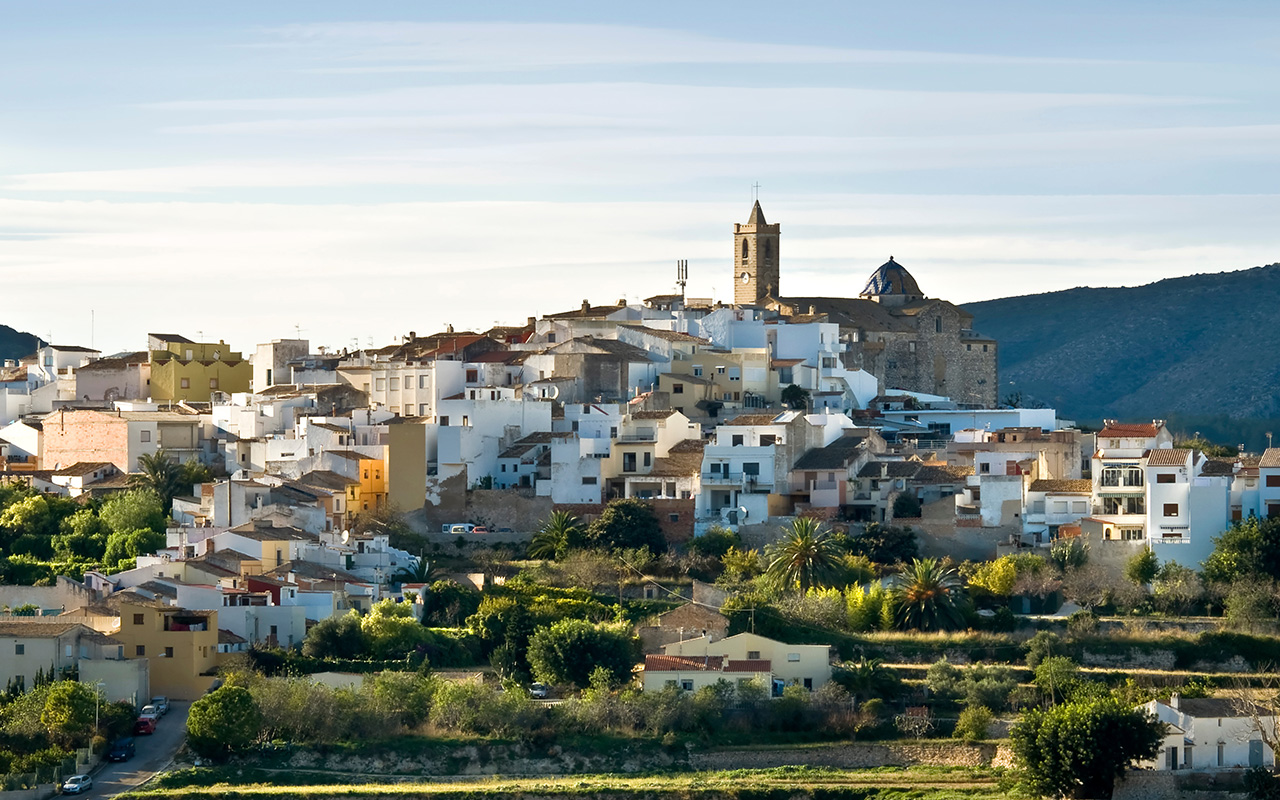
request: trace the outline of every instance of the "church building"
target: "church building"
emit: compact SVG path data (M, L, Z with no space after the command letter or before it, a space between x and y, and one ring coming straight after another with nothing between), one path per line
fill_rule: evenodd
M912 275L892 257L872 272L858 297L786 297L780 290L780 224L768 224L757 200L746 224L734 224L734 304L774 310L782 317L811 320L821 317L840 326L845 368L862 369L876 376L883 391L898 389L949 396L957 403L993 407L998 403L997 342L972 330L972 315L948 301L926 297Z

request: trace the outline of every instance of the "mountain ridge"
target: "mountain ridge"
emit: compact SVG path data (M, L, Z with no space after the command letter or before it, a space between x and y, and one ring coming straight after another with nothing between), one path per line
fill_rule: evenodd
M974 315L974 329L999 341L1000 397L1021 393L1023 402L1051 405L1070 418L1163 418L1169 415L1225 415L1233 419L1280 418L1280 363L1265 354L1280 352L1280 332L1272 323L1280 300L1280 263L1243 270L1176 277L1134 287L1085 287L971 303L963 307Z

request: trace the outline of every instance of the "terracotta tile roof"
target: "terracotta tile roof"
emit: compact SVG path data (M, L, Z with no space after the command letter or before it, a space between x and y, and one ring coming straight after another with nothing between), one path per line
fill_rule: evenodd
M1228 476L1235 474L1235 462L1229 460L1217 459L1207 459L1200 473L1205 476Z
M507 363L517 358L521 355L515 352L503 350L493 350L467 359L467 363Z
M1090 494L1092 490L1092 482L1087 479L1041 479L1032 482L1028 490L1037 492L1076 493Z
M677 412L669 409L660 411L643 411L635 412L630 415L632 419L651 420L665 420Z
M218 644L238 644L247 643L246 639L231 631L219 628L218 631Z
M727 426L747 426L768 425L773 424L778 415L774 414L743 414L729 420L723 424Z
M772 368L777 368L792 367L804 363L804 358L793 358L791 359L773 359L770 364Z
M794 465L793 470L829 470L845 468L858 457L859 453L857 448L865 440L861 437L842 437L825 447L812 449L805 453Z
M926 463L920 465L915 474L910 478L913 482L931 484L948 484L963 481L966 477L974 474L973 467L957 466L939 463Z
M43 618L33 617L28 618L20 617L12 617L0 622L0 637L29 638L55 638L81 626L81 623L54 623L39 621Z
M1280 467L1280 448L1268 448L1263 454L1257 465L1262 468L1273 468Z
M1158 432L1156 425L1151 423L1141 424L1118 424L1114 423L1104 427L1097 435L1100 438L1148 438L1156 436Z
M696 475L700 473L704 449L707 444L705 440L689 439L678 443L669 450L668 456L655 459L651 470L647 477L687 477Z
M761 673L772 672L771 661L767 659L752 659L748 660L729 660L725 665L724 672L740 672Z
M654 671L721 671L724 660L723 656L696 657L692 656L673 656L657 654L650 654L645 657L645 672Z
M114 465L109 462L78 462L69 466L54 470L53 474L58 476L81 477L102 469L107 468L114 470Z
M669 341L705 345L711 344L710 340L697 337L685 333L637 325L628 325L627 328L661 339Z
M1185 466L1192 450L1179 448L1162 448L1149 451L1147 461L1147 466Z

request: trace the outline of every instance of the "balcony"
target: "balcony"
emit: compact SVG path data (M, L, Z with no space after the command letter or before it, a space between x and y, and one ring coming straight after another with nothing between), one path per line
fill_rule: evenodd
M629 433L619 435L615 441L622 443L643 443L656 441L656 433L652 431L644 432L645 431Z
M713 472L708 473L704 472L701 476L701 483L705 486L741 486L743 478L743 473Z

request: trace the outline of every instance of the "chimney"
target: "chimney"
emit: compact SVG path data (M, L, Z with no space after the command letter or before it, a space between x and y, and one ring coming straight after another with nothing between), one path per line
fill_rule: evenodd
M416 332L411 330L408 334L408 338L411 342L416 340Z
M590 308L590 304L588 300L584 299L581 305L581 310L584 312Z
M1172 709L1176 710L1180 710L1180 693L1176 692L1173 692L1170 697L1169 705Z
M817 306L811 305L809 307L808 314L811 315L815 315L817 314L816 307Z
M536 324L536 317L530 315L527 322L527 327L534 327Z
M450 334L454 333L454 327L451 323L446 326L446 332Z

